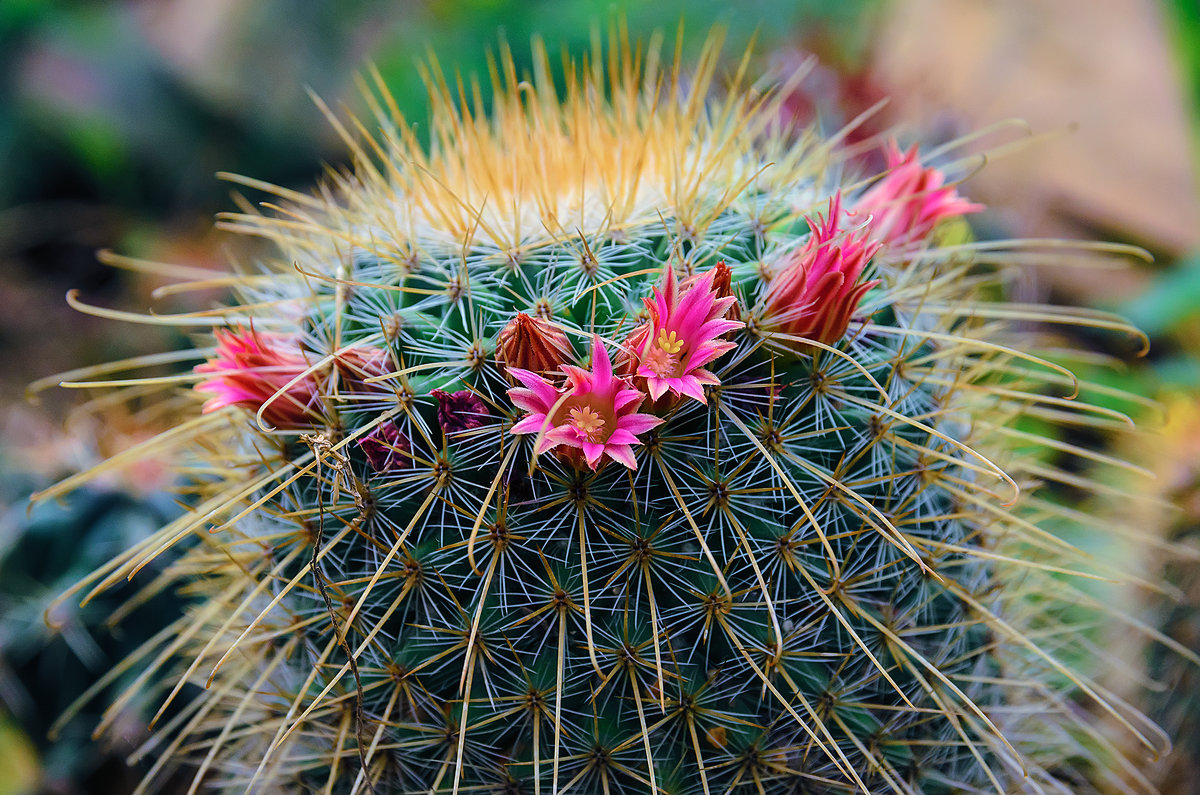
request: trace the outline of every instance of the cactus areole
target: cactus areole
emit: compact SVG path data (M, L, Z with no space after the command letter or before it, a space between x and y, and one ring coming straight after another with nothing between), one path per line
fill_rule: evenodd
M1116 712L1099 686L1058 659L1070 630L1046 631L1066 552L1036 524L1052 507L1029 508L1031 442L1010 437L1021 416L1086 425L1100 409L1061 397L1069 377L1008 324L1015 310L997 301L1002 246L971 243L960 216L977 210L947 174L892 144L888 173L862 175L830 141L780 122L779 100L724 74L713 42L690 71L635 51L618 35L573 65L557 89L540 44L529 76L501 54L489 113L434 77L428 142L419 141L378 82L368 93L375 124L332 121L348 140L354 164L311 195L280 189L270 212L229 216L226 226L274 241L279 255L241 279L195 374L191 415L172 431L196 509L96 575L101 586L190 535L199 537L170 572L197 605L141 664L165 701L148 788L171 768L188 768L204 792L518 793L943 792L1053 789L1081 753L1075 696Z

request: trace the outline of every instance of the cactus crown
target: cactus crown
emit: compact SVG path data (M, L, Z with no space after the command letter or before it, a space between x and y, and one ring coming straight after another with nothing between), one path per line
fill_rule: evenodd
M1072 550L1037 525L1073 513L1025 494L1036 480L1072 478L1029 451L1053 443L1013 426L1020 419L1105 427L1116 412L1061 397L1070 373L1035 354L1007 322L1023 310L990 301L1003 246L950 241L944 221L973 210L938 171L897 150L880 180L852 183L837 145L781 123L777 94L751 90L746 59L718 95L716 38L690 73L616 34L612 45L566 65L565 87L556 87L540 43L532 75L519 75L506 52L495 64L490 111L478 85L429 76L433 109L427 145L420 142L377 81L367 94L380 131L331 118L355 159L312 196L279 189L275 212L227 215L224 226L275 241L280 256L238 281L236 304L191 319L224 324L194 377L207 404L170 435L187 446L195 509L82 584L101 589L188 536L199 536L171 572L200 601L146 656L145 683L159 682L173 704L187 682L207 687L163 726L156 769L194 763L197 780L226 791L423 792L899 792L1056 787L1069 768L1101 757L1070 700L1082 693L1150 743L1153 730L1063 660ZM1110 318L1075 313L1069 321L1117 328ZM1068 318L1047 308L1023 311L1044 321Z

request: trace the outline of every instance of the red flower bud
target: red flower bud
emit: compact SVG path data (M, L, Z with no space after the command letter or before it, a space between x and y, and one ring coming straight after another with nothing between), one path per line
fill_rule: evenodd
M722 259L714 268L715 273L712 284L715 291L715 298L718 300L730 297L736 298L724 315L724 320L741 321L742 317L741 309L732 288L732 271ZM732 336L732 332L728 332L725 336L726 340Z
M348 392L359 393L380 392L384 390L380 383L367 383L366 379L386 375L394 370L391 354L388 350L367 346L356 346L346 349L335 356L335 364L344 386Z
M785 255L782 268L771 281L766 292L761 326L766 331L808 339L828 345L834 344L846 333L849 323L863 296L877 281L859 282L862 271L880 245L869 240L870 229L858 235L845 235L839 231L841 213L840 194L831 199L827 217L818 221L809 220L811 235L803 248ZM804 348L803 342L791 342L798 349Z
M311 371L311 362L295 339L284 335L260 332L240 327L236 329L216 329L217 346L215 358L196 367L194 372L214 374L212 378L197 384L196 390L215 394L204 404L203 411L207 413L228 405L237 405L261 414L263 422L274 428L303 429L323 422L321 386L326 374L323 370Z
M495 359L506 369L515 368L536 372L557 371L560 366L573 360L574 354L570 342L562 331L546 320L531 317L524 313L518 313L514 319L507 324L498 337Z

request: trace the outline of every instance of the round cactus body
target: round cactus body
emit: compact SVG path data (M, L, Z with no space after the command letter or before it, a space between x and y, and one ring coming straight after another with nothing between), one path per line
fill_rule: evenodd
M886 173L861 179L832 142L787 127L774 100L739 79L717 92L715 45L688 74L619 43L571 66L557 89L539 48L531 77L500 58L490 112L471 85L460 94L435 77L429 142L422 143L378 88L376 136L341 125L356 165L310 196L279 189L282 209L227 217L226 225L276 242L279 258L240 278L236 304L195 319L221 325L195 372L197 413L172 433L188 444L194 510L97 576L101 587L191 533L202 537L172 569L195 603L189 624L146 659L172 700L188 684L206 688L162 727L161 768L192 764L203 787L232 792L644 793L1013 791L1064 788L1098 758L1070 698L1089 697L1153 742L1151 730L1065 662L1058 585L1070 550L1035 522L1072 513L1023 496L1054 469L1027 453L1044 443L1020 422L1112 422L1105 410L1068 401L1064 368L1037 357L1008 323L1020 310L996 301L998 245L974 244L946 231L976 210L942 172L892 145Z

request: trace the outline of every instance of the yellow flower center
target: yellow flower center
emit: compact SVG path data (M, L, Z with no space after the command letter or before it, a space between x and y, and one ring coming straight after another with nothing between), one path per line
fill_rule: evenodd
M573 426L583 433L589 442L598 443L604 441L604 430L605 422L603 418L589 406L571 408L569 413Z
M683 346L683 340L677 337L676 331L670 331L669 336L665 330L660 330L657 340L657 345L668 355L673 356L679 353Z

